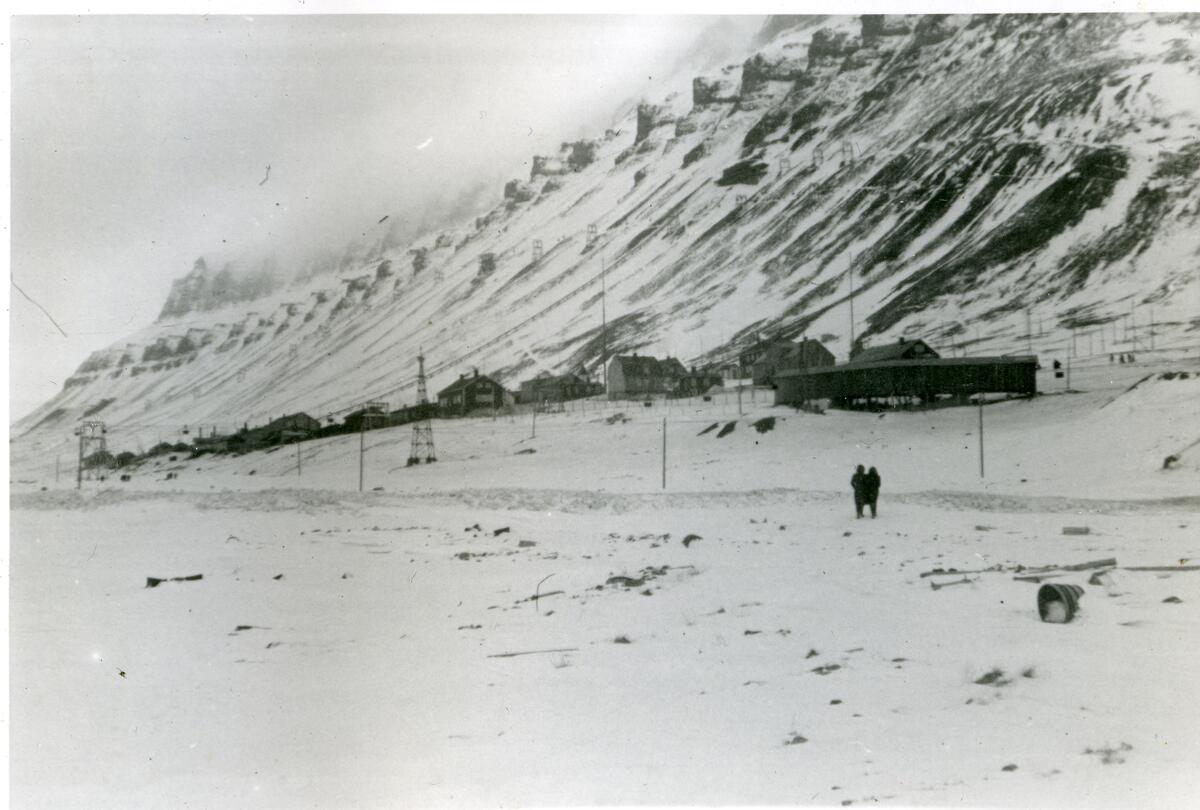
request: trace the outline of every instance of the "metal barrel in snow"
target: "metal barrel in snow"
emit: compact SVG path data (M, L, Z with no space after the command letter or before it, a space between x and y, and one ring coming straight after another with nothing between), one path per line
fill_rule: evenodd
M1066 623L1072 621L1079 607L1079 600L1085 592L1083 588L1076 585L1047 583L1040 587L1037 597L1037 604L1040 617L1043 622L1058 623Z

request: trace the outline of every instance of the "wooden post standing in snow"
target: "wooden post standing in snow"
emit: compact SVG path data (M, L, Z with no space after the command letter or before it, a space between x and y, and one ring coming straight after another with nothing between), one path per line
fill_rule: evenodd
M663 440L662 455L662 487L665 491L666 485L666 463L667 441L667 420L664 416L662 426L662 436Z
M983 408L983 398L980 394L978 411L979 427L979 451L980 473L981 478L985 477L984 468L984 441Z
M290 438L294 438L301 440L308 435L303 431L285 430L280 433L282 439L285 441ZM302 476L301 441L296 441L297 451L297 472L298 476ZM361 471L360 473L360 491L361 489Z

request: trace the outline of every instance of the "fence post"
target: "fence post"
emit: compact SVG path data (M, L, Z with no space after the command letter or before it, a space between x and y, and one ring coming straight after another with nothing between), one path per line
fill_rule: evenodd
M662 423L662 436L663 440L662 453L662 488L666 490L666 464L667 442L667 419L664 415Z
M983 398L980 394L979 401L978 413L979 423L979 445L980 477L984 478L984 434L983 411Z

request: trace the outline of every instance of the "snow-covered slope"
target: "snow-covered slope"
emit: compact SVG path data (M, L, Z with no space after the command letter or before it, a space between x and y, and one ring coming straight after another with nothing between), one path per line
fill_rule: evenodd
M300 409L323 419L340 417L367 399L414 401L417 352L424 348L433 392L474 366L511 388L543 367L600 366L602 288L609 352L668 352L690 363L726 363L759 332L820 337L844 360L852 328L846 300L854 286L855 335L869 343L902 335L923 337L947 354L1035 350L1039 354L1169 351L1196 346L1200 294L1194 268L1200 248L1200 117L1195 15L1005 15L773 19L757 53L693 82L691 91L648 100L612 129L533 160L531 175L506 184L501 202L474 221L403 244L392 220L380 220L323 266L245 302L205 266L178 286L159 321L87 360L53 400L15 424L14 463L70 437L70 428L85 415L107 420L113 448L128 449L179 436L184 426L215 425L223 431Z

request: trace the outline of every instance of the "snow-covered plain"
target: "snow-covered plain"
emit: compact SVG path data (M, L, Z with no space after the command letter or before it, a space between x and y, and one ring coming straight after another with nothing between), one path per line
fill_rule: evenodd
M1072 394L1047 375L1039 398L984 407L986 478L978 477L978 409L812 415L770 405L765 391L735 393L670 405L590 402L563 413L434 422L439 462L407 469L408 428L366 434L365 493L358 493L358 436L303 443L300 476L295 449L143 465L129 483L54 481L52 465L14 471L11 522L12 804L17 807L334 807L726 804L1071 807L1191 807L1200 790L1200 711L1192 695L1199 679L1200 571L1131 571L1126 566L1179 566L1200 563L1200 447L1200 378L1195 360L1166 367L1102 366L1073 370ZM1110 559L1118 565L1092 582L1093 568L1049 579L1084 587L1080 614L1069 625L1039 622L1034 584L1009 569ZM878 465L884 480L879 519L855 520L847 486L854 463ZM1001 571L921 577L935 567L974 571L1001 566ZM667 484L662 488L662 418L667 418ZM1167 453L1181 456L1175 470L1160 469ZM701 430L737 421L732 434ZM767 433L752 424L774 416Z

